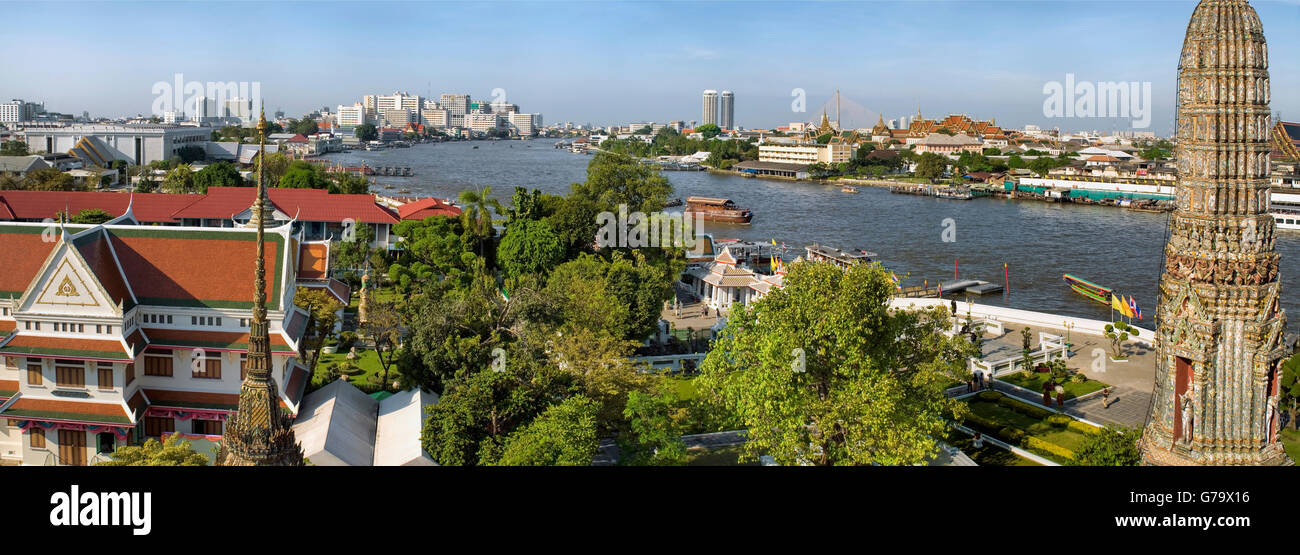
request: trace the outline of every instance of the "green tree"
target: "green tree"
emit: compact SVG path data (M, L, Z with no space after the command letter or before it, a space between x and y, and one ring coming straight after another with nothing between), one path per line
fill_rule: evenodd
M373 124L367 123L363 123L355 128L355 135L358 140L364 142L373 141L378 139L378 133L377 129Z
M114 218L112 215L104 210L96 208L88 208L80 211L66 220L72 223L85 224L101 224Z
M193 184L197 192L206 193L211 187L239 187L248 185L234 165L226 161L219 161L205 167L193 174Z
M1137 466L1141 464L1142 458L1138 444L1141 434L1137 429L1124 429L1102 428L1098 434L1088 434L1081 445L1075 452L1075 464L1082 466Z
M29 151L27 143L19 140L8 140L0 144L0 156L25 156L29 155Z
M206 456L194 451L190 442L181 440L180 434L173 434L164 442L160 442L156 439L148 439L141 445L120 446L111 454L111 460L96 463L96 466L208 466L208 460Z
M330 186L330 180L323 176L321 171L317 165L301 160L295 160L290 163L276 186L281 188L326 189Z
M1112 324L1107 324L1104 328L1104 334L1111 342L1113 357L1117 359L1121 359L1126 358L1123 349L1124 343L1131 337L1138 337L1140 329L1121 321L1117 321Z
M361 324L361 332L373 342L376 353L383 370L382 383L385 389L390 388L389 372L397 356L397 351L401 344L403 335L400 313L392 303L376 301L371 303L367 311L366 321Z
M271 152L266 154L265 159L265 167L263 173L263 178L268 188L278 186L280 179L284 176L288 169L291 161L289 157L280 152ZM258 154L252 177L254 185L256 184L258 166L262 163L262 155Z
M206 150L202 147L193 145L189 145L178 149L175 154L181 159L182 163L188 164L204 160L206 157Z
M80 191L89 190L86 185L78 185L72 176L54 168L42 168L27 172L22 180L22 189L38 191Z
M311 354L311 368L314 372L326 339L332 334L337 321L337 311L343 308L343 304L324 288L316 288L298 287L295 292L294 305L304 309L308 312L308 321L306 328L305 350L310 350Z
M703 363L701 376L696 380L702 398L739 419L748 431L743 457L750 460L767 453L784 465L862 464L911 465L924 463L935 455L948 418L961 416L962 406L944 396L945 385L964 378L966 359L974 354L974 348L963 336L949 338L943 333L951 326L944 308L917 311L889 310L896 286L878 264L861 264L846 270L832 264L805 262L791 266L784 285L753 304L731 311L728 324Z
M319 130L318 123L310 118L305 117L300 120L290 120L288 128L288 132L297 134L308 135L316 134Z
M656 394L633 391L629 393L624 414L629 423L630 433L620 436L620 463L628 465L681 465L687 461L687 452L681 437L685 430L681 422L683 409L677 408L678 399L670 389L666 387Z
M493 236L495 232L492 226L492 210L499 215L503 213L504 209L498 201L491 197L491 186L485 186L480 190L465 190L459 194L458 199L462 207L462 221L465 229L472 232L477 246L477 251L480 257L484 257L484 248L488 240Z
M496 464L507 466L587 466L591 464L599 446L596 423L597 403L581 394L567 399L551 407L527 425L509 436L503 448L501 458Z
M701 134L704 139L712 139L721 134L722 130L717 124L707 123L694 128L696 132Z
M918 177L933 179L942 175L946 168L948 161L945 157L929 152L921 154L918 158L915 173Z
M1280 385L1280 402L1289 402L1289 424L1293 430L1300 429L1300 423L1298 419L1300 415L1297 405L1300 405L1300 355L1293 355L1283 366Z
M497 253L498 262L508 277L515 277L527 273L545 273L563 260L566 249L547 221L522 219L510 224L500 242Z
M335 194L368 194L370 183L362 176L354 174L350 172L335 172L331 178L331 182L328 186L329 192Z
M168 172L162 183L162 191L166 193L193 193L198 192L193 178L194 173L188 164L182 164Z

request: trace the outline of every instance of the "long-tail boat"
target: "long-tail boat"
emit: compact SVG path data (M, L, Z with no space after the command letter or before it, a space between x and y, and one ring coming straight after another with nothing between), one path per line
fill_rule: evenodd
M1076 277L1069 274L1064 274L1063 278L1070 286L1075 291L1087 297L1096 301L1107 305L1111 305L1112 289L1107 288Z

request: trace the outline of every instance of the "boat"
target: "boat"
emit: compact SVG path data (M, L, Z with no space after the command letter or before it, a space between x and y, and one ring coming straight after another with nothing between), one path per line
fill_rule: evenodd
M1274 188L1271 192L1270 213L1275 220L1276 228L1286 230L1300 230L1300 189L1284 188Z
M969 190L963 187L949 187L945 188L938 188L933 191L933 196L937 198L960 200L970 200L974 197Z
M1063 278L1070 286L1075 291L1093 300L1107 305L1111 305L1112 290L1108 288L1095 284L1068 274L1064 274Z
M747 224L751 222L753 215L751 210L738 207L734 202L728 199L692 196L687 199L684 214L689 217L693 214L697 214L702 220L730 223Z
M674 207L681 206L685 203L679 198L675 198L668 201L665 205L665 207Z
M844 193L856 194L860 192L857 187L849 186L843 186L840 190Z

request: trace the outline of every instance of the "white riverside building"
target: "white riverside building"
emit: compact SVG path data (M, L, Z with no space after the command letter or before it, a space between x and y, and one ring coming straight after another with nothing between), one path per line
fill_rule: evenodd
M26 139L30 149L35 152L69 152L76 148L84 152L91 162L101 165L100 161L125 160L132 164L142 165L161 160L168 160L186 146L195 146L205 149L210 141L213 128L146 124L142 125L103 125L97 124L60 127L32 127L25 130Z

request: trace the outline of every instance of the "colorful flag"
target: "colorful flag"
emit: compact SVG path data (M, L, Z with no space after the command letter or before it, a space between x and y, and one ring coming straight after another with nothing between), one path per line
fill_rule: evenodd
M1130 317L1136 317L1141 320L1141 311L1134 299L1130 296L1128 299L1128 303L1130 310Z
M1124 303L1121 302L1120 297L1112 294L1111 306L1113 310L1119 311L1121 315L1125 315L1125 310Z
M890 276L893 282L898 290L902 290L900 280L896 274L892 270Z

